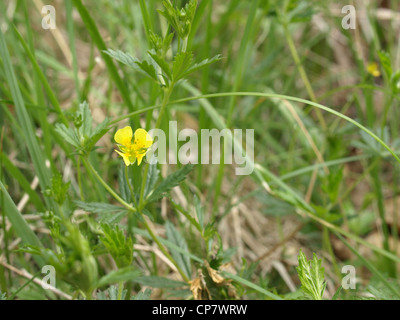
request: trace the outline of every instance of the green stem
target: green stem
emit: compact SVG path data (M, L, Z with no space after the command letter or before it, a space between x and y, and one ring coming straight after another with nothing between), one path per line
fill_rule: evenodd
M130 182L128 172L128 166L125 166L125 178L128 185L129 190L131 195L132 200L136 208L137 208L137 204L136 199L132 185Z
M83 158L82 159L83 161L86 165L91 171L98 180L109 193L120 203L130 211L135 212L136 212L136 208L133 207L122 199L108 184L104 181L92 165L87 159Z
M313 90L307 75L303 66L297 50L292 37L289 31L288 26L285 22L283 25L286 39L292 56L295 62L301 77L306 88L308 94L312 102L317 102L317 99L315 94ZM325 129L326 131L327 127L327 126L325 121L320 111L318 110L317 109L316 113L319 120L324 131Z
M77 162L77 177L81 201L84 201L84 195L82 185L81 174L80 161L81 161L80 157L78 157Z
M144 207L144 192L147 180L147 176L149 168L149 164L147 163L145 168L142 180L141 188L139 198L139 212L143 212L142 211Z

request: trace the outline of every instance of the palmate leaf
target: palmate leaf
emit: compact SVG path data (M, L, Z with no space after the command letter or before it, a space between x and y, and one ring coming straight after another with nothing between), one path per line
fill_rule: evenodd
M58 123L55 127L56 132L66 141L74 146L79 152L89 153L100 138L104 136L104 134L108 132L109 128L108 127L110 120L107 118L93 129L92 126L93 122L93 118L89 107L86 101L83 101L80 105L78 110L74 116L74 120L75 128L68 128L63 124Z
M183 181L192 169L194 165L190 164L188 164L175 172L166 177L155 189L148 197L147 199L147 203L153 202L158 200L162 198L174 187L178 185L179 185L179 183Z
M302 285L301 288L304 293L309 296L315 300L322 300L323 295L326 285L324 277L324 269L321 265L322 263L320 258L319 260L314 252L313 255L313 260L308 261L304 253L300 250L298 257L299 264L296 268L298 275Z

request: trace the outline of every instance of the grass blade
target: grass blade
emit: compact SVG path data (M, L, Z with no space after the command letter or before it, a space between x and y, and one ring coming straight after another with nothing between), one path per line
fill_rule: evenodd
M45 190L50 184L50 171L46 168L43 153L38 143L32 122L26 109L17 81L11 62L4 35L2 31L0 31L0 55L2 56L4 69L7 81L9 84L16 110L17 118L20 125L23 130L27 146L35 168L36 173L37 173L42 190ZM51 200L45 200L48 201L51 203Z
M4 211L11 223L17 235L21 238L24 243L37 247L42 247L42 244L33 231L32 231L13 201L10 196L2 182L0 180L0 189L3 194L4 207ZM37 256L33 256L37 263L41 265L45 263L42 258Z

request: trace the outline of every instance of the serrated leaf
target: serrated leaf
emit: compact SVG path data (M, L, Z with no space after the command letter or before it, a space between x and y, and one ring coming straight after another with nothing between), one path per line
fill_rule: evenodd
M153 202L158 200L165 196L172 188L178 185L183 181L192 169L194 165L190 164L188 164L175 172L166 177L156 188L149 196L147 200L147 203Z
M106 290L97 292L97 300L118 300L118 290L117 286L111 286ZM121 300L125 300L126 294L127 294L127 290L125 288L122 292ZM107 295L108 293L108 297Z
M135 279L134 282L138 283L142 285L151 287L152 288L176 288L188 286L188 284L184 282L173 280L167 278L156 276L142 276Z
M138 67L136 63L140 61L139 60L131 56L130 54L122 52L121 50L115 50L110 49L103 51L112 58L118 61L135 69L136 70L138 70Z
M172 75L171 70L169 65L164 59L159 56L154 52L150 51L148 51L148 53L155 62L161 69L166 75L170 81L172 79Z
M88 139L91 135L93 118L90 110L88 105L86 101L83 101L79 106L79 111L77 112L77 116L81 119L82 123L78 130L85 140Z
M96 282L96 287L100 287L114 283L117 283L123 281L135 281L140 275L141 274L139 270L137 270L132 267L127 267L120 269L111 271L106 275L99 279L97 283Z
M188 251L188 246L186 241L180 233L174 226L173 224L167 221L165 225L166 229L166 235L168 240L183 250ZM191 271L190 258L186 255L181 254L181 253L171 249L171 254L174 259L179 266L184 272L188 278L191 278Z
M156 81L158 81L158 77L157 76L156 71L153 65L149 63L145 60L141 61L143 62L137 61L136 63L141 70L152 79Z
M94 213L102 214L113 213L121 211L125 211L125 209L121 207L114 205L106 203L92 202L85 202L76 200L74 202L77 206L86 211Z
M152 290L148 288L144 289L146 290L140 292L134 296L132 296L130 300L150 300L150 297Z
M309 296L315 300L322 300L323 295L326 285L324 277L324 269L321 265L322 263L320 258L319 260L314 252L312 261L308 261L304 253L300 250L298 257L298 262L300 264L296 268L298 275L302 285L301 288L304 293Z
M99 125L97 125L95 129L90 133L90 137L86 140L85 148L87 152L91 151L96 143L109 131L108 125L110 121L110 119L109 118L105 118Z
M191 65L193 57L193 54L190 52L179 52L175 57L172 68L172 77L175 82L182 78Z
M377 52L383 69L388 79L391 79L392 73L393 72L392 67L391 60L389 55L388 52L382 50Z
M58 134L66 141L75 147L75 148L79 148L80 147L80 143L79 138L74 130L70 128L68 128L63 124L58 123L58 124L55 125L55 129Z
M101 224L101 228L104 235L100 237L100 240L104 245L113 258L119 268L127 267L132 264L133 258L133 242L131 237L125 237L123 230L119 229L118 225L113 227L107 224Z
M58 172L54 174L53 175L51 179L51 188L53 195L54 198L57 203L61 205L64 203L70 184L70 182L65 183L62 179L62 175Z
M198 63L191 66L183 73L182 78L184 78L188 76L190 74L203 68L216 62L221 60L222 58L223 57L219 54L209 59L205 59Z

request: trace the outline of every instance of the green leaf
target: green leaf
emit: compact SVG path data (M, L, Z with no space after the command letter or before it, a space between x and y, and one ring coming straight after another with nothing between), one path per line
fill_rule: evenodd
M383 69L388 79L391 79L392 73L393 73L391 59L390 60L390 55L385 51L381 50L377 52Z
M149 196L147 200L147 203L153 202L158 200L162 198L174 187L178 185L183 181L195 165L189 164L188 165L184 166L180 169L166 177L159 185Z
M2 192L2 196L3 206L5 214L11 223L16 233L22 240L26 244L31 245L35 247L42 248L42 244L35 234L30 228L23 216L17 208L6 189L2 182L0 180L0 191ZM40 265L44 265L44 262L42 258L34 255L36 262Z
M97 292L97 300L119 300L118 297L118 290L117 286L111 286L106 290ZM127 291L125 288L122 292L121 300L124 300L126 296L127 292Z
M184 237L180 233L174 226L171 222L167 221L165 225L166 229L166 234L168 241L169 241L185 251L189 251L187 243ZM190 258L186 255L181 254L181 253L171 249L171 254L174 259L179 266L185 273L188 278L191 278L191 271Z
M299 264L296 268L298 275L302 285L301 288L304 293L309 296L315 300L322 300L323 295L326 285L324 277L324 268L321 266L322 262L320 258L319 260L314 252L313 255L313 260L308 261L304 253L300 250L298 257Z
M158 170L157 165L157 159L154 157L152 157L149 162L149 167L147 175L146 184L144 192L144 197L148 197L147 196L153 189L159 177L160 170Z
M128 170L129 173L129 166L128 169L122 161L121 160L120 166L118 172L118 180L119 190L121 194L122 199L128 203L130 203L132 199L131 198L131 193L129 189L129 186L126 180L126 177L125 170Z
M29 195L29 199L35 206L36 210L43 212L45 211L45 207L43 203L43 200L39 197L38 193L34 191L31 187L30 182L26 178L19 168L14 165L4 153L0 153L0 162L4 167L7 172L16 180L25 192Z
M135 69L136 70L138 70L138 67L137 62L139 62L139 60L131 56L130 54L122 52L121 50L117 50L107 49L108 50L104 50L103 52L108 55L112 58L118 61Z
M136 278L134 282L138 283L144 286L148 286L154 288L178 288L188 286L188 284L184 282L173 280L167 278L156 276L142 276L138 278Z
M148 288L147 288L143 291L139 292L136 296L132 296L130 300L150 300L150 296L152 291Z
M219 54L209 59L205 59L198 63L191 66L183 73L182 78L184 78L188 76L190 74L203 68L216 62L221 60L222 59L222 55Z
M90 202L85 202L76 200L74 202L77 206L86 211L94 213L102 214L113 213L121 211L125 211L125 208L118 206L106 203Z
M72 0L75 7L79 13L86 28L93 42L99 50L106 65L110 75L113 80L130 112L136 111L132 103L128 89L123 81L120 76L117 69L112 60L104 51L107 50L105 43L97 27L95 22L89 13L88 9L83 4L81 0Z
M44 154L38 142L32 121L32 120L26 108L18 82L12 65L10 56L3 31L0 29L0 54L2 62L2 66L1 70L3 82L4 84L5 79L9 86L15 107L15 110L18 122L23 131L28 150L33 162L36 175L38 176L40 185L42 190L45 190L50 183L50 170L46 167ZM48 203L48 205L54 205L54 203Z
M129 281L135 281L140 275L140 271L135 269L132 267L127 267L118 270L114 270L108 273L108 274L104 276L96 283L96 287L100 287L114 283Z
M156 72L156 71L153 65L149 63L145 60L141 61L143 62L137 61L136 63L141 70L148 76L152 79L158 82L158 78Z
M95 129L92 129L93 118L89 107L86 101L85 101L80 104L79 109L74 115L74 119L75 129L68 128L63 124L56 124L56 130L62 138L74 146L78 151L82 151L88 154L92 150L97 141L109 130L108 126L110 121L107 117L101 124L97 125Z
M191 65L193 57L193 54L190 52L179 52L175 57L172 68L172 78L175 82L182 78Z
M176 31L179 37L183 39L187 38L190 32L197 6L197 0L190 0L183 9L174 8L170 1L171 0L164 0L163 4L165 11L157 10L162 16L164 16L169 23Z
M62 176L61 174L57 172L57 173L53 174L51 181L51 190L54 198L56 202L60 205L64 203L70 184L70 182L66 182L68 183L63 182Z
M58 134L66 141L72 145L76 148L80 148L80 143L79 138L74 130L70 128L68 128L63 124L58 123L55 125L55 129Z
M282 300L284 299L280 297L267 290L237 275L235 275L225 271L222 271L221 274L224 278L231 279L235 280L235 281L244 285L264 295L276 300Z
M108 126L110 122L110 118L106 118L98 125L97 125L95 129L90 133L90 137L86 140L85 147L85 149L87 153L91 151L96 143L108 132L110 128Z
M337 290L334 295L333 294L332 300L337 300L339 296L342 289L343 289L342 284Z
M396 299L400 299L400 291L399 287L390 282L386 275L382 274L373 264L366 259L352 246L340 235L336 232L336 236L352 251L369 270L373 274L378 278L381 285L387 287L384 289L386 289L391 292L391 293ZM382 293L384 288L381 289Z
M81 125L79 126L78 131L80 134L85 140L89 138L91 135L93 118L90 110L88 105L86 101L82 101L84 102L80 103L78 112L76 113L76 117L81 121Z
M100 240L104 245L115 261L118 267L121 268L126 267L131 265L133 260L133 242L131 237L125 237L124 232L120 229L119 229L118 225L112 228L110 225L104 223L100 225L104 235L100 237Z
M289 199L289 202L287 201L283 201L280 199L265 193L260 192L258 193L257 193L255 197L258 201L264 205L266 206L261 209L261 210L263 214L271 216L282 216L294 213L295 212L295 208L291 205L288 203L295 201L293 199ZM282 195L287 197L287 194L281 193L278 195Z
M163 58L158 55L153 51L148 51L148 53L161 69L166 75L170 81L172 79L172 75L171 70L169 65Z
M111 225L118 223L122 218L128 214L128 211L124 208L114 205L106 203L89 202L83 202L77 200L73 202L79 207L87 212L96 213L102 216L100 218L100 223L105 223Z

